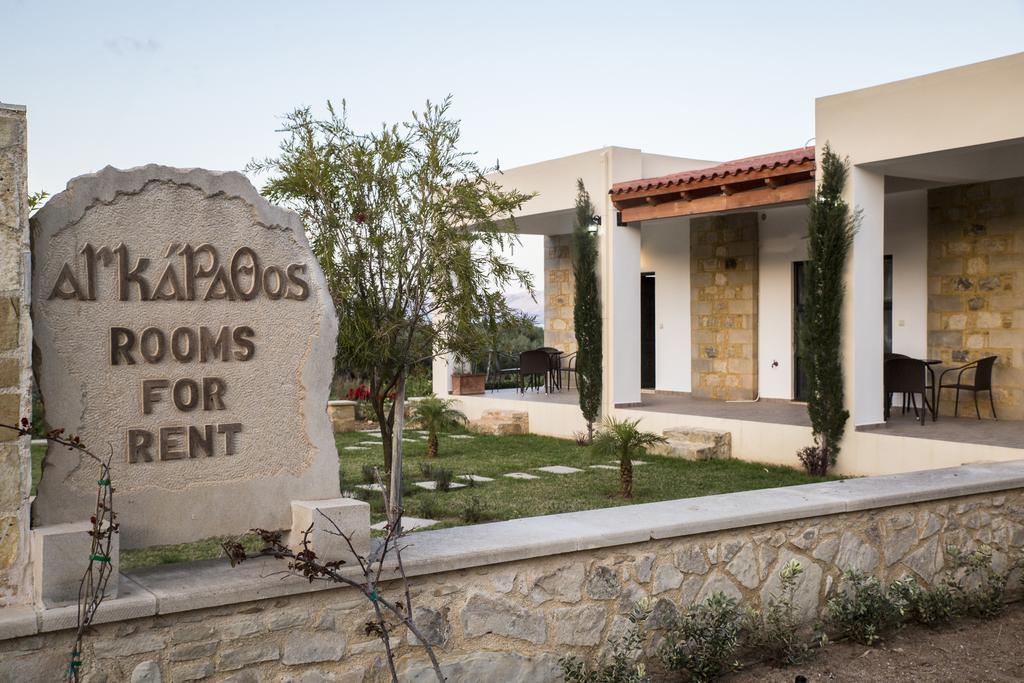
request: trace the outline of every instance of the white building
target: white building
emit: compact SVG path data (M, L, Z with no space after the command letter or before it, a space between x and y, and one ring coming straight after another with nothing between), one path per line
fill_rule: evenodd
M545 333L547 345L573 351L568 236L572 231L576 178L582 178L598 207L604 337L603 413L642 418L646 429L697 427L731 433L733 454L744 459L796 465L796 451L811 442L794 337L799 320L802 263L806 258L807 199L813 194L816 163L826 142L851 161L846 196L862 216L848 267L844 338L846 401L852 415L837 469L848 474L875 474L1022 457L1024 445L1024 53L816 100L816 146L722 163L649 154L640 150L610 147L508 170L499 179L503 185L538 194L516 219L521 233L545 236ZM982 420L977 420L972 394L961 395L960 418L952 417L952 391L943 392L939 420L922 425L895 409L888 423L884 418L883 359L887 352L938 361L943 369L995 354L993 397L999 420L992 420L987 393L979 396ZM568 437L584 427L573 392L541 394L502 390L459 399L470 418L494 409L527 411L532 432ZM451 364L440 358L435 364L435 392L449 391Z

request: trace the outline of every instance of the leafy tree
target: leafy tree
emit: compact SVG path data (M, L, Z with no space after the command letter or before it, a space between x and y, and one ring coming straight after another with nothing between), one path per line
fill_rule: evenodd
M429 103L405 122L362 134L350 128L343 105L340 113L328 102L326 118L319 118L307 107L287 115L279 156L250 163L249 170L271 175L263 190L270 199L296 210L305 222L314 251L324 270L339 317L337 368L368 379L371 403L383 436L385 468L391 472L392 506L400 503L401 447L407 373L412 365L448 351L464 358L487 346L491 336L516 315L509 308L501 291L519 287L532 292L532 277L503 255L517 240L513 215L531 195L502 189L469 153L460 151L460 123L450 115L451 97L438 104Z
M456 427L464 425L467 421L465 414L453 407L454 401L430 395L415 402L412 413L413 418L421 428L428 432L428 438L427 457L433 458L438 456L438 449L439 445L438 434Z
M600 413L602 386L602 315L597 272L597 249L596 236L590 233L589 228L594 209L582 179L577 179L576 217L573 235L573 265L575 292L573 317L577 344L576 367L579 405L587 424L587 440L593 440L593 424L598 421Z
M650 446L665 443L666 439L662 435L638 430L639 419L634 420L626 419L620 420L609 416L599 432L594 436L592 446L596 453L603 456L620 458L620 495L624 498L632 498L633 472L632 458L643 455Z
M810 203L808 258L806 277L806 322L802 329L799 341L803 366L809 390L808 409L815 445L802 450L799 455L809 474L824 475L837 459L849 414L843 405L844 388L841 346L841 322L845 291L844 274L858 220L857 214L851 211L842 196L847 174L847 162L834 153L826 143L822 157L820 185Z

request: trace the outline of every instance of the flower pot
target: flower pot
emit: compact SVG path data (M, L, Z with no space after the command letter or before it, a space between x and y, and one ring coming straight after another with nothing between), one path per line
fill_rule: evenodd
M452 379L452 395L476 395L485 393L485 383L486 375L482 373L474 373L470 374L453 374Z

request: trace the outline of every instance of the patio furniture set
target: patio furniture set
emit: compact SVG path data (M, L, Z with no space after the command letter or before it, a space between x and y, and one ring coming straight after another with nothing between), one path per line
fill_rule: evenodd
M964 365L943 370L936 381L934 368L942 361L929 359L917 359L902 354L890 353L884 357L885 420L889 420L893 395L902 394L902 412L912 409L916 418L924 426L929 410L935 422L938 417L938 406L944 389L955 390L954 417L959 416L959 401L961 392L970 392L973 396L977 419L981 419L978 397L978 393L987 392L989 399L993 418L997 418L992 389L992 370L998 356L990 356L973 361ZM921 395L921 406L919 411L916 396Z
M512 377L519 392L524 393L528 389L539 391L542 387L545 393L562 390L564 381L564 388L570 389L575 371L576 353L565 354L562 350L551 347L542 347L523 352L516 358L512 356L498 356L497 368L494 372L494 381L490 383L493 391L500 388L503 381Z

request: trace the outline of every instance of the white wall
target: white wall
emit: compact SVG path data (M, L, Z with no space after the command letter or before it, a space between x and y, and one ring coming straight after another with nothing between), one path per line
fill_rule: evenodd
M924 189L885 195L885 227L884 242L885 254L893 256L893 351L918 358L925 358L927 353L927 193Z
M689 392L691 388L690 245L689 218L676 218L642 223L641 232L641 271L656 273L655 295L656 305L656 389L667 391Z
M762 210L759 223L758 364L759 393L762 398L785 399L793 399L794 353L793 324L793 263L807 259L807 244L806 240L808 213L806 206L794 206Z

